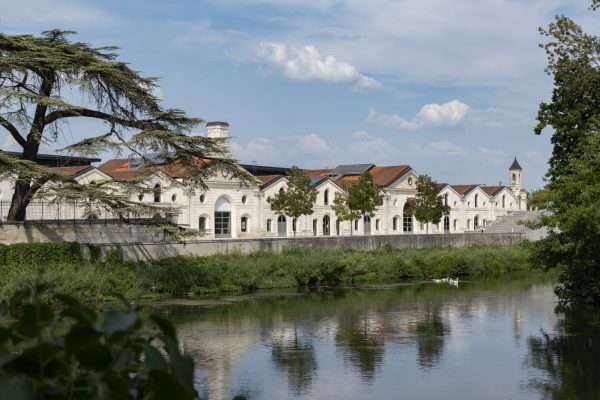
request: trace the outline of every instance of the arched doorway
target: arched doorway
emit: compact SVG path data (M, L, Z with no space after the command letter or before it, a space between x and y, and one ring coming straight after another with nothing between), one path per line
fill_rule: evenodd
M215 204L214 221L214 225L215 237L231 237L231 209L230 202L226 198L222 197L217 200Z
M365 216L364 219L364 235L370 235L371 233L371 219L369 216Z
M281 215L278 217L277 224L278 237L283 237L287 236L287 225L285 216Z
M323 227L322 225L323 236L329 236L330 234L330 217L326 215L323 218Z
M409 213L410 209L410 203L406 202L403 208L403 232L408 233L412 233L413 231L413 216Z
M449 233L450 231L450 220L448 216L445 216L443 220L443 225L444 233Z

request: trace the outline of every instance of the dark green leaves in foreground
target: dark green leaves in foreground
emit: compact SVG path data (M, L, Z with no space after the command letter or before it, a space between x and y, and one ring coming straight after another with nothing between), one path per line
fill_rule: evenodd
M73 297L61 295L55 297L52 306L41 300L42 288L32 291L25 290L15 294L9 305L2 307L3 312L9 309L19 318L0 327L0 399L194 399L198 397L193 385L193 364L191 359L181 355L173 327L169 321L159 315L148 314L142 309L126 305L123 310L111 310L99 312L82 304Z

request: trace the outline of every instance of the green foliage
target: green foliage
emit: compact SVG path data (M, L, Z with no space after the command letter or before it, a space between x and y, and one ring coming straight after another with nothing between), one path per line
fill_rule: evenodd
M83 262L80 246L77 242L58 242L56 243L23 243L13 244L5 247L5 264L10 265L18 265L37 266L46 265L50 263L71 263L75 264Z
M554 130L552 141L554 146L548 173L548 184L536 197L536 206L549 211L532 227L546 227L550 233L546 238L531 245L533 262L547 269L557 267L561 272L556 292L563 302L600 303L600 260L598 256L600 248L600 186L598 179L600 172L600 158L598 151L600 142L600 37L587 34L574 22L565 16L557 16L555 22L541 32L550 40L543 46L547 52L549 61L547 72L554 76L554 86L551 103L541 103L538 115L539 124L534 131L539 134L544 127L551 126ZM591 8L598 6L596 1Z
M6 263L6 255L8 247L8 246L4 244L0 244L0 265L5 265Z
M343 193L336 193L332 206L331 206L336 215L336 218L340 221L353 221L360 218L361 214L359 211L351 209L348 203L349 196L347 191ZM351 234L352 232L352 223L351 225Z
M366 170L361 176L357 184L348 189L348 195L347 204L350 210L359 212L363 217L367 216L373 216L378 207L380 207L383 203L383 194L380 187L374 183L372 175Z
M318 192L316 188L310 185L310 178L304 174L302 170L296 166L293 166L287 176L288 182L286 190L282 190L267 201L271 204L271 209L278 214L288 216L293 219L294 236L296 233L296 220L303 215L312 215Z
M17 292L10 301L10 307L18 318L0 327L0 392L4 398L18 399L173 399L194 399L198 397L193 385L193 361L180 353L174 327L169 321L160 315L147 313L144 309L123 302L121 310L111 309L101 313L81 303L73 297L65 295L55 295L51 304L43 301L43 287L38 287L33 291L27 290Z
M443 198L439 194L439 185L428 176L426 175L422 175L418 177L416 184L417 192L415 197L409 201L410 207L409 212L414 215L417 220L426 223L431 223L438 224L444 215L450 213L450 207L444 204Z

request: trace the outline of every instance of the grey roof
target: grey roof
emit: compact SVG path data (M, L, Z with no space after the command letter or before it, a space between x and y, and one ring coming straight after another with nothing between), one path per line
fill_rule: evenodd
M509 168L509 170L521 170L522 172L522 169L517 160L516 157L515 158L512 164Z
M359 175L372 168L375 164L350 164L346 165L339 165L329 172L332 175L341 175L339 176L348 175Z
M310 181L309 186L311 187L315 186L319 184L326 179L328 179L325 177L310 177Z

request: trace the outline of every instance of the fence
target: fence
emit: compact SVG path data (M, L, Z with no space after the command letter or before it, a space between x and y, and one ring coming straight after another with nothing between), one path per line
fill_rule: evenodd
M162 219L173 220L177 213L170 203L151 203L151 205L161 208L153 215L147 215L129 214L120 216L117 214L98 207L92 207L87 203L72 201L50 202L36 201L29 204L26 211L26 221L45 222L77 222L94 223L111 222L124 219L137 221ZM7 201L0 201L0 221L7 221L11 203Z

